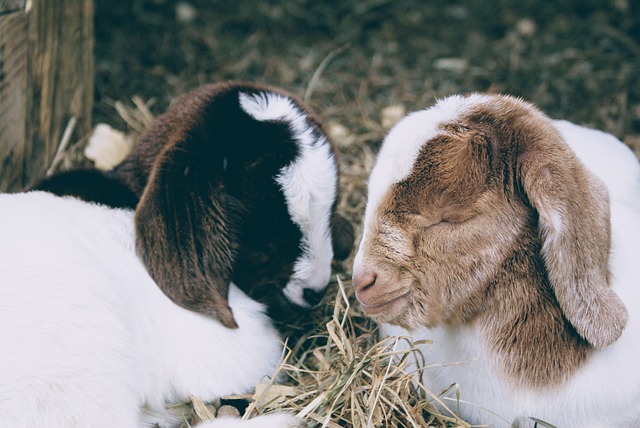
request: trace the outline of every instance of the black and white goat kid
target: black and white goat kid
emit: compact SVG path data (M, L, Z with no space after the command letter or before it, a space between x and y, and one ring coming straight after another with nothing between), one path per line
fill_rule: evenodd
M209 401L230 394L245 393L278 367L283 345L271 319L318 305L329 280L332 256L347 257L354 237L350 224L335 212L338 170L332 145L310 114L293 96L275 88L236 83L203 86L182 97L155 121L126 160L111 172L75 171L48 178L32 192L0 196L0 340L6 347L0 358L0 427L137 427L159 422L161 426L171 426L176 421L164 409L165 403L185 400L192 394ZM291 427L300 422L291 415L273 414L246 421L217 420L200 426Z

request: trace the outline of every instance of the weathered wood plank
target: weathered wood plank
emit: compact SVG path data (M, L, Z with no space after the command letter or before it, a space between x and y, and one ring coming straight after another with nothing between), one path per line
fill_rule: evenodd
M38 0L0 0L0 81L0 191L17 191L34 183L44 175L52 161L67 123L74 117L78 120L71 142L87 135L91 128L93 101L93 31L93 0L70 0L60 1Z
M26 119L27 105L27 66L28 50L27 33L28 19L25 12L15 12L8 14L0 15L0 190L19 190L23 184L22 174L25 156Z
M93 18L94 12L92 0L66 0L62 2L39 1L35 0L29 13L30 65L30 96L27 107L27 136L28 142L25 152L24 185L31 185L41 177L51 164L61 137L68 122L74 115L79 120L75 129L74 139L88 134L91 128L93 101L93 51L94 39Z

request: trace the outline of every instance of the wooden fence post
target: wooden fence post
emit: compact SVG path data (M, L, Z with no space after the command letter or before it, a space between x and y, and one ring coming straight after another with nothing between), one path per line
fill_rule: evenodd
M44 175L52 161L67 123L74 117L78 120L73 134L75 139L88 134L91 129L93 101L93 0L0 0L0 191L17 191L33 183Z

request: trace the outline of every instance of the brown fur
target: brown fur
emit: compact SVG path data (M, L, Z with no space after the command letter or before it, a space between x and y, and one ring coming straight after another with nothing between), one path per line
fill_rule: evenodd
M546 117L529 105L509 97L495 97L487 104L478 105L451 123L441 126L443 132L424 144L409 176L392 187L379 205L363 253L365 262L361 270L371 276L365 281L353 279L364 307L375 307L410 292L404 304L391 304L373 318L406 326L424 325L430 327L471 323L481 329L504 374L518 384L539 388L561 383L583 364L594 349L609 345L619 337L626 322L626 309L608 285L609 221L607 192L573 155Z

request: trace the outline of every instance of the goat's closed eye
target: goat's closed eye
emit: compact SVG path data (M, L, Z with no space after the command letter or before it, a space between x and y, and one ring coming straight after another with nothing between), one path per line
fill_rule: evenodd
M473 219L477 215L471 215L473 216L463 217L450 217L442 218L439 223L442 224L456 225L464 223L469 221Z
M456 219L444 218L440 216L426 216L422 214L414 214L407 214L405 218L414 223L422 225L422 227L426 228L430 228L444 225L460 223L460 221Z
M440 222L450 224L459 224L467 222L473 219L479 215L479 212L472 209L463 209L456 207L444 207L440 216Z

